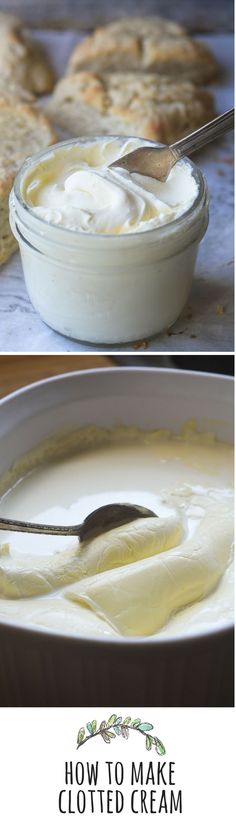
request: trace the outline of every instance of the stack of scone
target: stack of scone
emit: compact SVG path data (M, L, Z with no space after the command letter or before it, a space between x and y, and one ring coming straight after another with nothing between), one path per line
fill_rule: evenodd
M77 45L70 58L66 76L57 83L47 109L47 113L55 125L75 136L112 133L145 137L165 143L173 142L211 119L214 115L212 95L199 85L210 81L216 76L217 66L213 57L206 47L190 38L184 28L178 24L158 17L131 17L118 20L96 30Z
M0 12L0 265L8 258L17 246L9 225L9 195L16 172L27 157L57 140L53 129L46 116L34 106L35 94L42 93L47 93L52 89L54 79L52 70L41 47L31 41L30 37L16 17Z
M53 72L41 47L33 41L17 17L0 12L0 265L15 250L17 245L9 227L8 206L9 194L17 171L25 158L59 139L50 122L72 136L110 134L141 136L169 144L210 120L214 114L212 95L199 85L212 80L217 72L217 65L212 55L203 45L192 40L181 25L156 17L138 18L124 18L97 30L77 45L70 58L66 75L57 83L47 106L48 119L35 105L35 94L47 94L52 90L54 81Z

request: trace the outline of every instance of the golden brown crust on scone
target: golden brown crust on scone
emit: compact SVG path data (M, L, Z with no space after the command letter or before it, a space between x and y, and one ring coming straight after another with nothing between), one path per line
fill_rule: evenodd
M15 100L4 100L0 99L0 168L8 168L9 172L13 172L18 169L27 156L31 155L50 144L56 141L56 136L54 131L46 116L39 110L21 102L16 104Z
M119 71L134 70L156 72L174 77L178 74L178 78L182 77L200 84L209 81L214 78L217 73L217 65L215 59L207 48L187 35L185 29L177 24L159 17L133 17L119 20L95 30L92 34L77 45L70 57L68 68L68 74L83 69L97 71Z
M27 31L23 28L20 20L16 17L12 15L0 12L0 78L17 84L27 90L37 94L49 92L52 88L54 83L54 73L42 46L31 39Z
M9 223L9 197L15 174L25 159L29 156L50 144L56 141L56 136L45 115L39 111L23 103L16 103L16 100L4 100L0 98L0 265L4 262L18 246L12 234Z
M9 196L14 179L14 175L0 167L0 265L4 263L7 259L17 248L17 243L12 233L9 222Z
M165 143L173 142L211 119L214 114L212 95L189 82L178 82L152 74L133 72L123 73L99 74L83 71L64 78L58 82L47 108L47 113L54 123L74 136L112 133L139 136Z
M0 99L7 101L24 102L31 104L35 102L36 98L34 94L21 86L16 82L6 81L0 74Z

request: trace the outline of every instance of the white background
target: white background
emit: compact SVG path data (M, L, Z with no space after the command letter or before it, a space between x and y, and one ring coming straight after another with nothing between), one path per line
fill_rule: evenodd
M0 815L4 818L58 818L58 793L64 786L65 761L83 762L100 760L101 776L97 785L107 789L108 783L103 774L106 760L124 762L127 780L122 792L127 792L127 807L129 804L129 776L131 761L143 761L146 768L151 760L155 767L158 760L175 761L175 778L176 790L183 789L183 815L187 818L231 818L234 812L233 732L235 728L235 713L234 709L150 708L120 708L115 706L107 708L30 708L0 709ZM124 717L129 715L150 722L154 725L153 735L158 735L165 745L167 752L162 759L152 750L148 753L145 748L145 739L141 734L131 733L128 742L119 736L107 746L100 736L93 738L76 752L76 740L78 729L94 719L105 720L113 713ZM122 818L127 818L131 814L128 808L121 813ZM114 788L123 789L115 784Z

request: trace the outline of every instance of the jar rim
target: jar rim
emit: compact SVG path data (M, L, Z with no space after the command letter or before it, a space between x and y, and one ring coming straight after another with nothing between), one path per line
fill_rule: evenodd
M70 241L72 241L72 237L78 237L83 243L89 240L92 242L107 241L111 244L114 242L121 241L125 244L133 240L137 236L148 237L156 235L164 238L175 229L180 227L188 218L192 216L207 195L207 188L206 181L202 172L187 156L179 160L191 166L193 178L197 181L198 193L191 206L179 216L166 224L149 228L145 230L118 234L114 234L91 232L86 232L74 230L61 225L56 225L47 221L34 212L34 208L30 207L27 203L22 194L22 182L28 170L33 167L41 160L50 156L50 153L78 144L91 143L102 140L121 141L134 139L145 145L164 147L162 143L156 142L139 137L128 135L109 134L104 135L76 137L58 142L27 158L19 170L14 181L13 190L17 203L23 211L29 215L35 225L35 228L45 226L50 229L52 238L70 236Z

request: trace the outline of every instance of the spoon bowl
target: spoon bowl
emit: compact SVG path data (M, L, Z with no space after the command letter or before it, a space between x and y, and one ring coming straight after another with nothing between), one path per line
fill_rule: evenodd
M140 518L157 517L156 513L145 507L128 503L114 503L102 506L90 513L81 524L70 526L60 526L34 523L3 518L0 518L0 530L17 531L25 533L72 536L77 536L81 542L85 541L97 536L105 531L121 526Z

